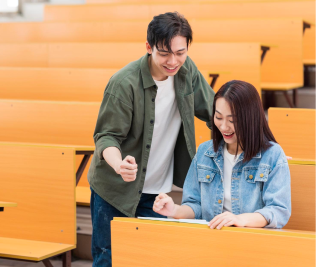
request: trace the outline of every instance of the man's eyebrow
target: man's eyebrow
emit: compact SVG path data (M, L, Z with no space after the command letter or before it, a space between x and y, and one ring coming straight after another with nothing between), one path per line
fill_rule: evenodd
M161 52L169 53L170 52L162 49L157 48L158 51ZM180 49L177 51L175 52L180 52L185 50L187 48L183 48L181 49Z
M215 110L215 112L220 113L218 114L222 115L219 111ZM226 117L233 117L233 115L229 115Z

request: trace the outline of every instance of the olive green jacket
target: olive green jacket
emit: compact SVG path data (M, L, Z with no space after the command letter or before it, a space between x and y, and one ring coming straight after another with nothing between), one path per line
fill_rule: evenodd
M152 139L155 119L155 99L157 92L157 87L150 73L148 62L148 53L138 60L129 64L112 76L106 87L99 113L94 134L94 139L96 148L88 174L88 178L90 185L95 192L107 202L126 215L134 217L141 195L144 183ZM194 124L194 116L208 123L211 121L214 92L199 71L191 59L188 57L174 78L174 84L177 103L181 117L182 123L176 143L174 154L174 178L173 183L177 186L182 187L192 159L196 152ZM128 155L135 157L138 168L136 180L132 182L125 182L105 161L101 153L108 147L116 147L121 151L123 159Z

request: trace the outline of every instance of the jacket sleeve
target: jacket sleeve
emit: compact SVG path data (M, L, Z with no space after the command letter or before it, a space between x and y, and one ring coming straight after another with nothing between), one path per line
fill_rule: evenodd
M124 91L121 86L114 83L110 81L107 86L104 95L101 105L94 133L94 140L96 148L97 154L102 161L103 157L103 151L108 147L116 147L121 151L121 143L125 140L127 136L131 126L133 110L131 100L127 93L123 99ZM113 92L117 91L116 90L120 90L120 97L116 96ZM118 87L113 90L116 85Z
M195 156L192 161L187 175L185 181L183 189L183 192L182 205L185 205L191 207L194 212L195 215L195 219L202 219L201 197L201 193L199 184L198 180L197 169L197 161Z
M268 223L267 228L281 228L286 225L291 215L291 186L290 173L288 164L285 159L285 161L278 163L270 173L267 182L264 183L262 195L264 206L263 208L255 211L259 213L264 216Z
M211 129L212 116L213 108L214 97L215 93L203 76L200 72L196 67L194 64L195 71L193 71L192 83L194 94L194 102L195 116L199 119L206 122L207 126Z

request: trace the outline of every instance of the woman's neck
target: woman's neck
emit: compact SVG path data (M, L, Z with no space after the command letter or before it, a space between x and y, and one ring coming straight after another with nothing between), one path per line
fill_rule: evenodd
M238 147L238 154L242 153L242 152L241 148L237 145L237 143L233 144L227 144L227 149L230 154L235 155L236 155L237 149Z

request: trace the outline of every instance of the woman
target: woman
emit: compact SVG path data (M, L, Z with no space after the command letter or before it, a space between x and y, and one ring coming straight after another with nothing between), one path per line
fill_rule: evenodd
M220 229L225 226L282 228L289 220L291 213L291 198L290 175L287 159L282 149L277 143L267 123L259 95L257 91L251 84L241 81L233 80L223 85L215 96L213 109L212 132L212 139L200 145L196 155L193 160L187 175L183 190L182 206L174 204L173 200L165 194L158 195L153 207L154 211L163 215L176 218L203 219L209 221L208 225L213 229Z

